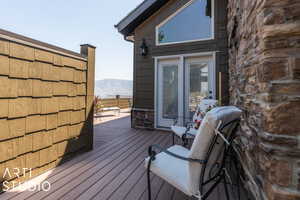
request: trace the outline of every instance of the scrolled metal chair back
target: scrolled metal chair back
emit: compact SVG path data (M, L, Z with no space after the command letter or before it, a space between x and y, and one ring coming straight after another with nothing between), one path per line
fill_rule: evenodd
M226 163L231 155L230 153L232 149L232 145L235 138L240 123L240 119L235 119L225 124L221 124L220 128L218 129L219 133L214 136L211 142L207 151L205 160L208 161L203 164L201 171L200 179L199 190L202 195L203 199L211 193L211 191L219 184L217 183L223 180L224 182L227 176L228 179L229 174L226 174ZM208 189L204 191L205 188L209 188ZM221 133L224 137L220 136ZM210 186L209 183L213 183Z

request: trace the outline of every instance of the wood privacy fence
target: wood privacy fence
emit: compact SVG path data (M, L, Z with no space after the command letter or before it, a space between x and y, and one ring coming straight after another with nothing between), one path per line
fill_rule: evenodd
M93 109L94 87L95 53L95 47L88 45L82 45L80 54L57 47L6 31L0 29L0 169L2 181L8 181L8 183L23 181L30 179L30 175L35 176L40 174L60 164L64 159L83 151L91 150L93 146ZM14 168L20 169L19 177L15 176L4 176L3 172L6 168L12 172ZM23 168L28 168L24 172ZM31 168L31 173L28 169Z

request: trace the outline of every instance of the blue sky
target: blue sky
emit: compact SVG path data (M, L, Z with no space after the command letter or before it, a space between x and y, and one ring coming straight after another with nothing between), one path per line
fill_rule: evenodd
M96 79L116 78L132 80L133 47L131 43L124 41L122 35L118 33L114 26L118 22L140 3L143 0L112 0L108 1L100 0L10 0L1 2L1 6L0 19L1 19L0 28L4 29L65 48L74 51L79 52L80 48L80 44L88 43L96 46Z

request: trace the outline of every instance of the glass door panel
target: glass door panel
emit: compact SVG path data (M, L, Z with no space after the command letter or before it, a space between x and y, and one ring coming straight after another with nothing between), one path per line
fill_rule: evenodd
M189 79L188 104L188 108L189 116L187 116L191 119L193 117L194 113L196 110L197 106L201 100L209 96L209 92L208 71L208 64L206 63L199 63L197 64L191 64L189 67Z
M213 89L212 78L214 74L212 64L212 57L204 57L200 58L189 58L185 59L185 123L191 120L196 110L199 103L205 98L213 98Z
M174 123L174 119L180 115L180 108L183 103L182 100L182 95L180 95L182 90L182 86L180 69L179 59L171 59L167 60L158 60L158 85L157 83L158 90L157 98L158 104L158 112L157 125L160 127L164 127L168 128Z
M162 104L163 110L163 118L168 119L173 119L178 116L178 66L176 65L169 65L165 66L164 66L162 70L163 70L163 106Z

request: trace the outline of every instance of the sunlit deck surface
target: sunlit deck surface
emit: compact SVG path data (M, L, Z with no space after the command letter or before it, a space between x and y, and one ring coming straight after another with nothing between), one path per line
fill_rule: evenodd
M60 199L71 200L80 199L87 200L91 199L104 200L118 200L123 199L130 200L147 199L146 171L143 164L144 159L147 155L147 147L152 144L156 143L166 147L171 145L171 138L170 134L166 132L130 129L130 117L121 118L101 123L95 126L95 135L94 150L79 156L59 166L50 172L45 176L47 181L51 182L51 190L48 192L31 192L27 191L19 192L9 192L5 193L0 196L0 200L11 199L15 200L20 199L38 200L39 199L49 199L53 200ZM156 176L152 176L152 193L153 199L160 200L184 200L189 198ZM209 200L226 199L221 187L219 188L210 196Z

